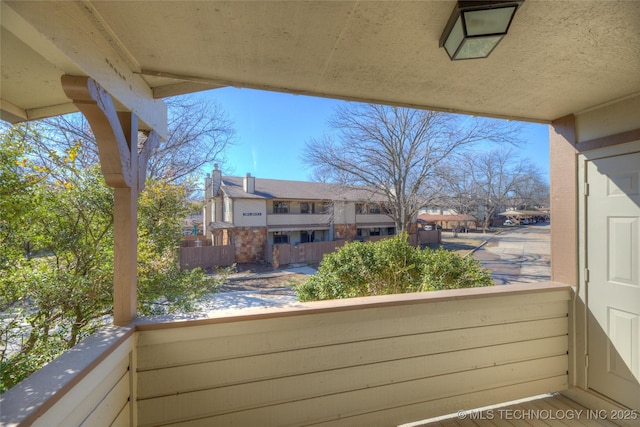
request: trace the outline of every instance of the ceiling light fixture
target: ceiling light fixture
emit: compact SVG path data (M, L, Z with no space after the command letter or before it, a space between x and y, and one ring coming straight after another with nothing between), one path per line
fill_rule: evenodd
M440 39L440 46L445 48L451 60L458 60L480 58L486 58L494 49L506 34L517 9L524 0L517 0L513 1L458 1L454 10Z

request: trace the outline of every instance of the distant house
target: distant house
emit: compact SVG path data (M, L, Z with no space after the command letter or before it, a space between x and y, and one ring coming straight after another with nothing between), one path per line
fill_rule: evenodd
M418 215L418 227L421 228L428 229L429 226L447 230L477 229L477 220L474 216L463 214L458 214L448 211L447 213L439 214L422 214Z
M244 177L223 176L217 165L205 181L205 198L204 219L206 239L212 239L213 245L235 245L236 262L243 263L264 260L267 245L278 244L293 244L339 240L351 240L373 236L387 236L396 234L395 224L384 207L385 196L362 187L346 186L332 184L255 178L249 174Z
M540 208L536 210L519 210L513 209L509 210L499 213L500 216L510 220L515 223L519 223L524 220L530 221L531 220L538 222L549 221L550 217L550 210L547 208Z
M203 235L203 229L202 214L192 214L185 218L182 222L182 232L183 236L192 236Z

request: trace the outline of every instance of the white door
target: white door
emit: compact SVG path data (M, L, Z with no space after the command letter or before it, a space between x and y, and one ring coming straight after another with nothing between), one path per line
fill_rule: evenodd
M588 194L587 199L587 265L589 278L587 283L588 331L588 387L629 408L640 410L640 241L640 152L587 161Z

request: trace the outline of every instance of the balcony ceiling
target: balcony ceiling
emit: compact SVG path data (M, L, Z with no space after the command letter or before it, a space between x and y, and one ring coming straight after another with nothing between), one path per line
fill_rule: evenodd
M2 0L1 22L1 90L3 119L13 121L43 117L75 110L60 87L61 74L88 75L103 84L126 108L136 110L136 98L128 100L123 91L131 90L141 99L158 98L225 86L244 87L474 114L545 122L640 93L640 1L544 1L526 0L516 14L509 33L488 59L452 62L438 43L455 1L394 2L326 1L267 2L167 1L61 1L27 2Z

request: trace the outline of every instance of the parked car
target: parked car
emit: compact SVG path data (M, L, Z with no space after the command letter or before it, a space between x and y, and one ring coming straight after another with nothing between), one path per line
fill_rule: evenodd
M511 226L515 225L514 222L508 219L505 221L504 221L503 225L506 226Z

